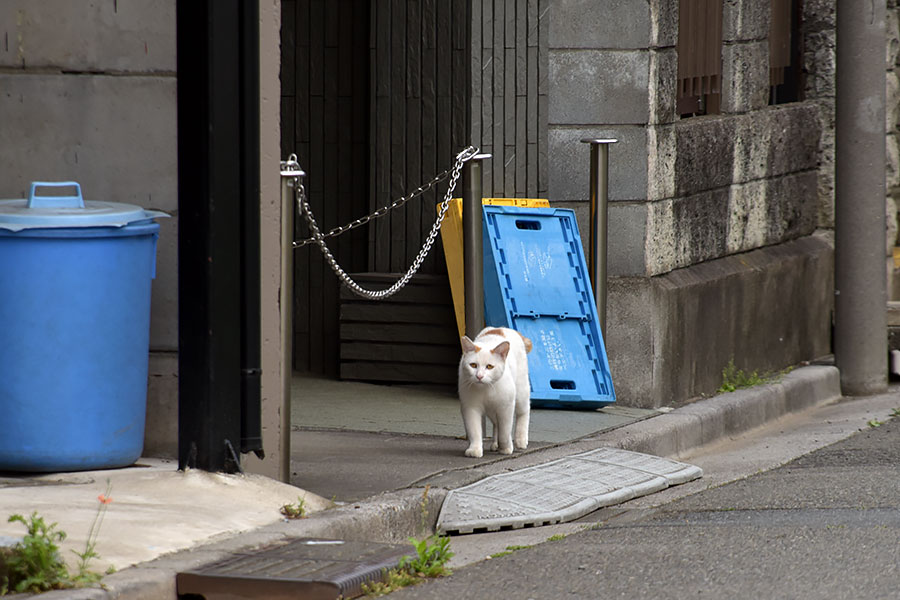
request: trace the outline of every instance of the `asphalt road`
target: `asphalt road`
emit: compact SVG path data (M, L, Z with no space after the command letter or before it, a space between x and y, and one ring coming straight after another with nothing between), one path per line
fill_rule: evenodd
M847 439L815 451L778 468L682 498L653 509L625 511L589 530L458 569L452 576L393 593L390 598L510 598L515 600L573 598L796 598L839 599L900 598L900 417L876 427L869 427Z

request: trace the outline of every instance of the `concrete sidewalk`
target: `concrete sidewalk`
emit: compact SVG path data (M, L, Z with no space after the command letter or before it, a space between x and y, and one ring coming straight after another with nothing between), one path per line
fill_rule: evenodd
M46 598L176 598L175 573L288 538L317 537L404 543L408 537L430 532L447 491L499 472L526 467L601 447L615 447L677 458L683 452L759 426L788 413L840 400L838 371L834 367L812 366L795 369L779 382L702 400L667 413L633 414L622 424L561 441L541 440L551 435L533 430L534 448L505 458L493 453L478 461L461 456L466 442L453 436L389 431L375 422L371 431L330 428L306 429L298 425L293 435L296 444L294 478L306 491L261 477L177 471L174 462L143 459L134 467L110 471L26 477L0 474L0 535L22 535L22 525L4 523L6 515L37 510L69 534L64 550L80 550L109 480L113 502L109 503L96 548L102 558L93 565L97 572L112 566L119 570L103 579L105 588L47 593ZM287 521L278 513L281 505L297 501L301 495L312 512L309 518ZM571 422L590 420L581 413L567 413Z

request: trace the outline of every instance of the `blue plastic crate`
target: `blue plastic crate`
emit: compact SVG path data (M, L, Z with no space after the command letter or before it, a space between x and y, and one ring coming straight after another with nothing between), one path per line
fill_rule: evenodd
M574 212L568 209L483 206L483 221L485 320L488 325L514 328L532 340L535 349L529 354L529 368L532 391L532 406L539 407L593 408L615 403L615 395L607 359Z

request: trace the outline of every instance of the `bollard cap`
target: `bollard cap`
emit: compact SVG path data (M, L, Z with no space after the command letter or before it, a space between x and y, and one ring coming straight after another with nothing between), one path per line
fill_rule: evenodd
M617 143L619 140L612 138L584 138L580 140L582 143L601 144L606 144Z

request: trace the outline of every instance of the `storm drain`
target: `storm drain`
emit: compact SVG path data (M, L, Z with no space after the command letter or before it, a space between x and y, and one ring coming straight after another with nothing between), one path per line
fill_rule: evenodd
M703 470L696 466L650 455L611 448L602 448L547 463L489 477L467 486L450 491L444 502L438 519L437 528L440 533L460 534L547 525L574 520L598 509L623 502L701 477Z
M397 566L401 556L414 554L413 548L409 546L308 538L299 538L248 553L238 553L216 563L194 570L178 573L176 579L178 597L189 595L201 596L207 600L245 599L300 598L311 600L334 600L340 598L353 598L363 594L362 584L382 580L384 570Z

